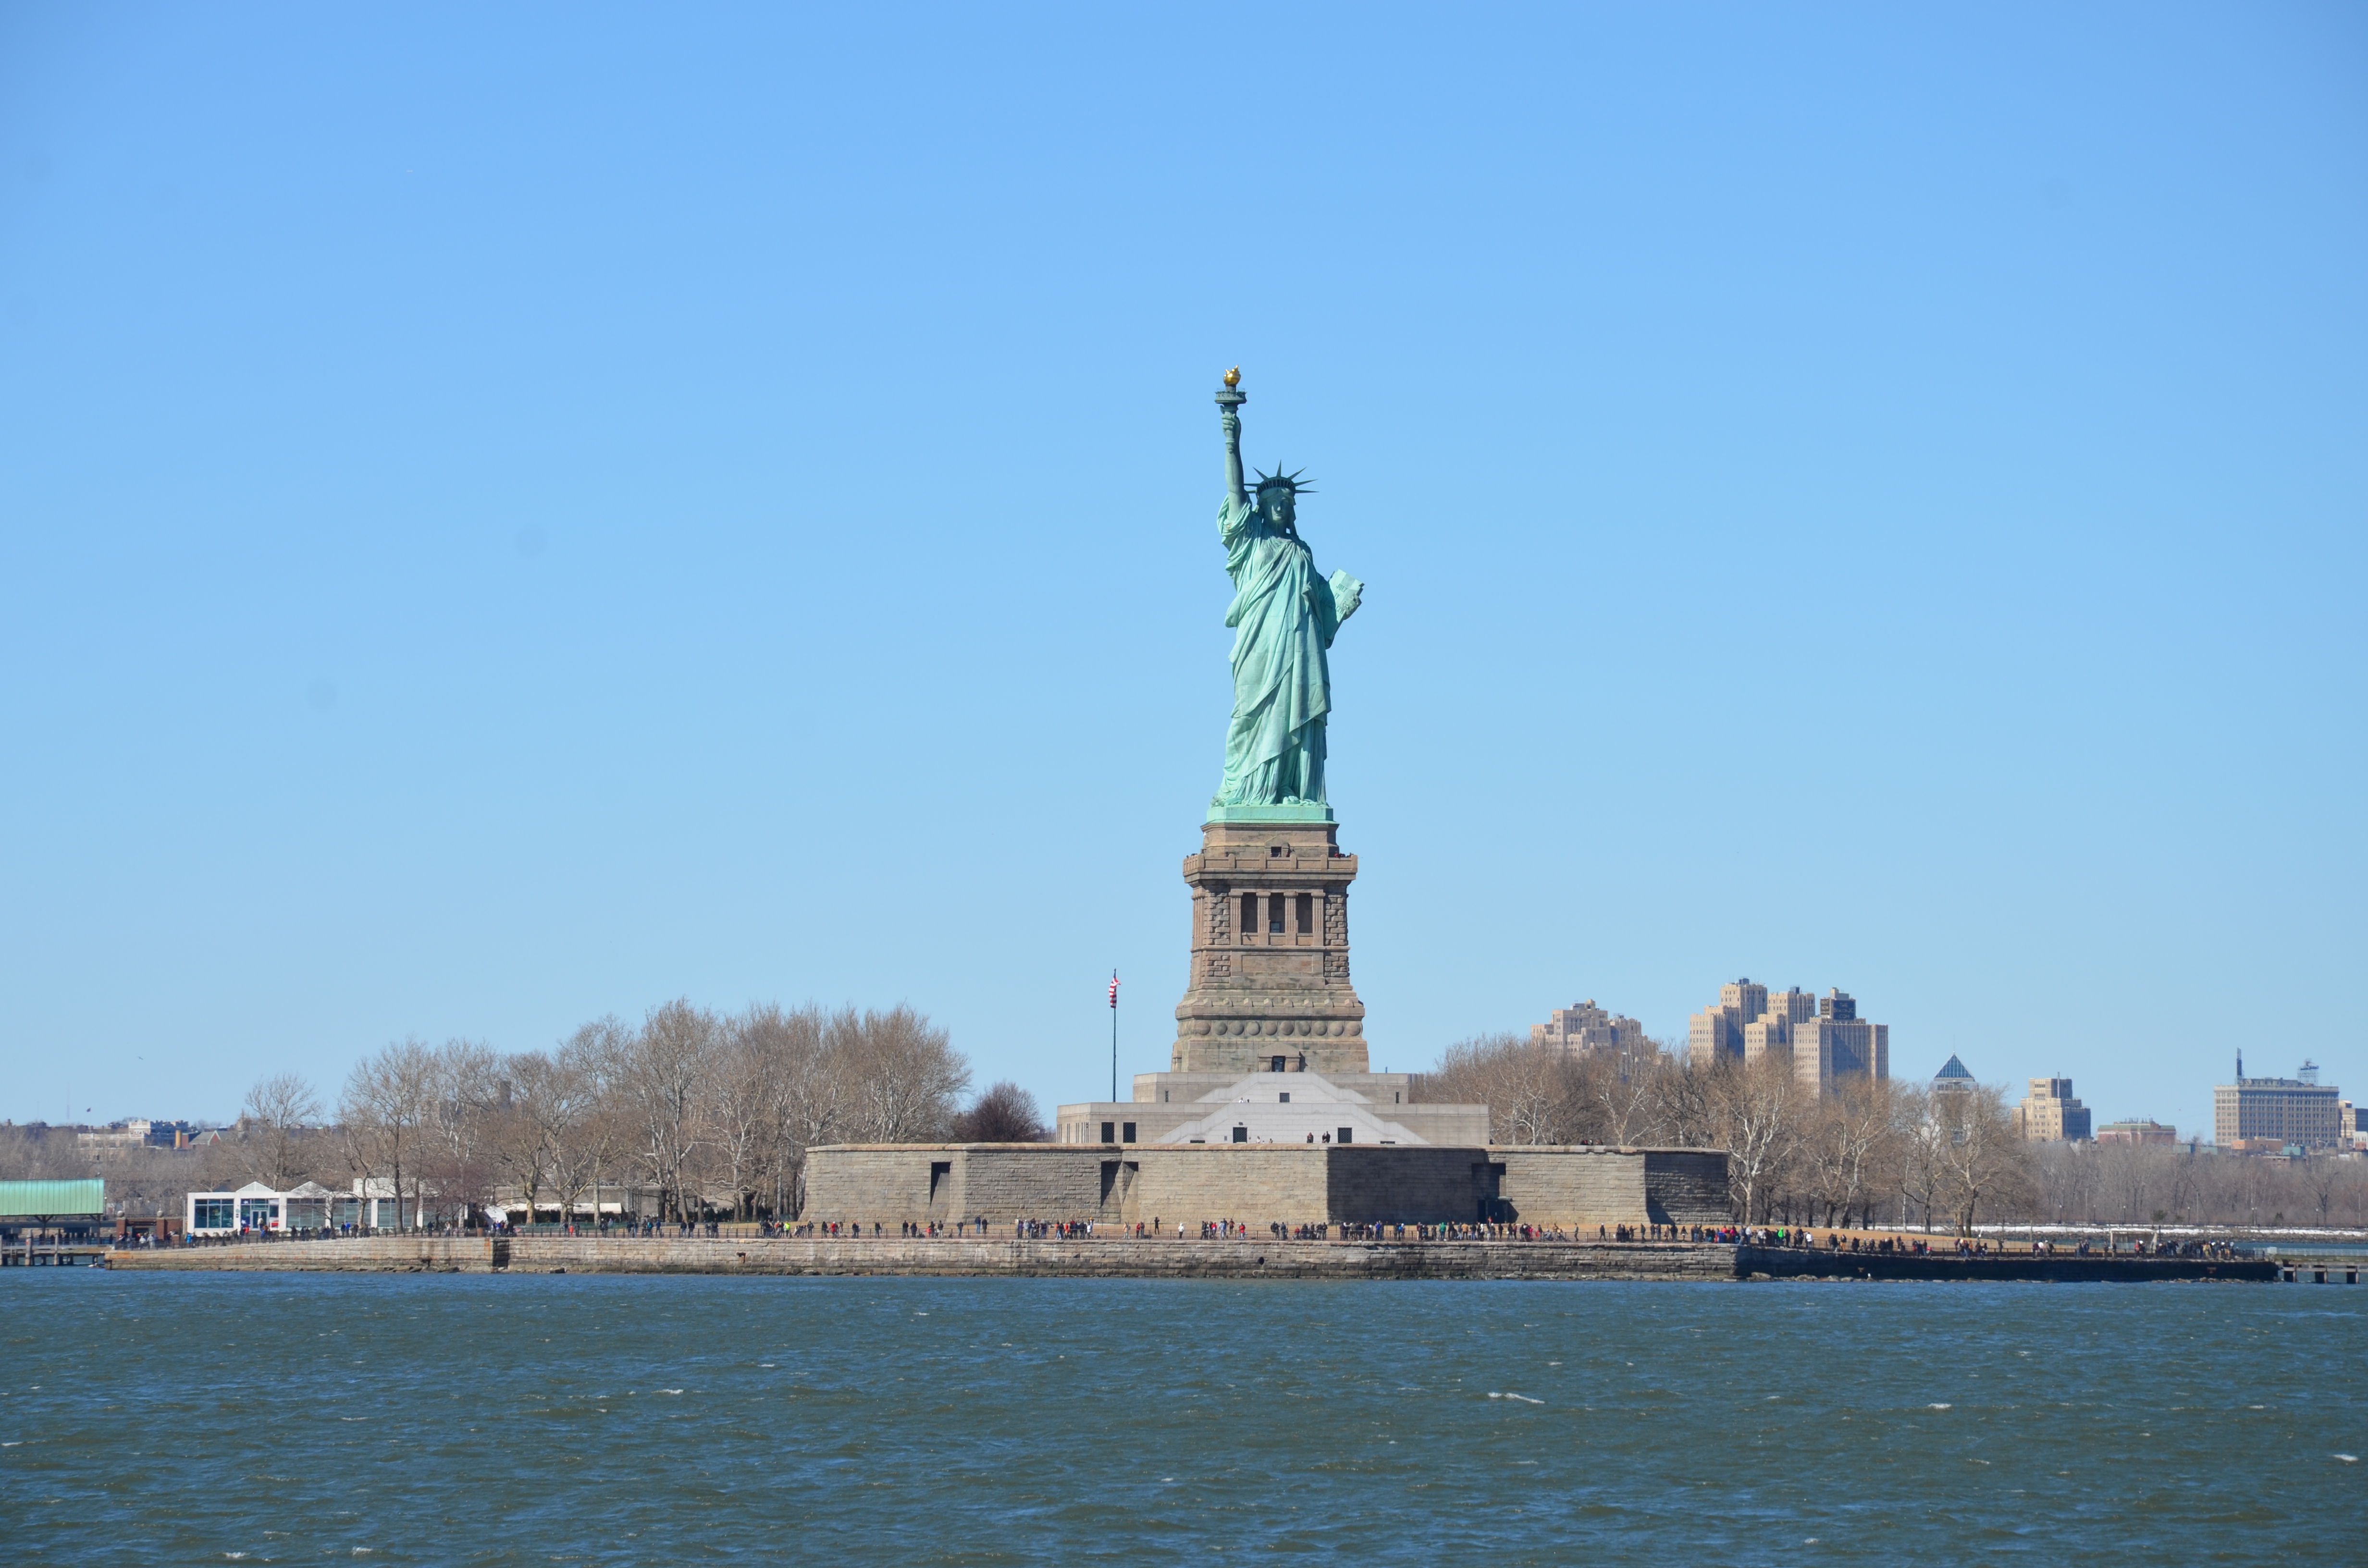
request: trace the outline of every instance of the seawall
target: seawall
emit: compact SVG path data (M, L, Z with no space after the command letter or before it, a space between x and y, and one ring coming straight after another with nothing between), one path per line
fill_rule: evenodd
M532 1236L514 1238L373 1238L114 1251L107 1266L134 1271L485 1272L1195 1278L1701 1280L1799 1278L1901 1280L2273 1280L2275 1262L2105 1256L2066 1257L1853 1255L1703 1243L1407 1242L1400 1243L994 1238L619 1238Z
M1944 1251L1925 1256L1736 1245L1735 1272L1743 1278L1907 1280L2102 1282L2197 1281L2276 1281L2279 1265L2272 1259L2212 1259L2105 1255L2088 1256L2000 1254L1968 1256Z
M1732 1247L1713 1244L1366 1243L1196 1240L950 1238L617 1238L537 1236L498 1240L372 1238L116 1251L108 1256L108 1267L140 1271L465 1272L1129 1278L1732 1279Z
M112 1249L104 1256L105 1267L135 1271L447 1272L491 1272L507 1266L509 1242L481 1237L377 1236L339 1240L254 1242L159 1248L131 1247Z

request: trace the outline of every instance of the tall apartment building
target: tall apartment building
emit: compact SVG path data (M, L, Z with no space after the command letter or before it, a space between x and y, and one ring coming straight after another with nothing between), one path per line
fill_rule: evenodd
M2016 1132L2025 1140L2081 1142L2090 1138L2091 1115L2073 1094L2072 1081L2067 1077L2036 1077L2029 1080L2029 1093L2013 1113Z
M1622 1078L1626 1079L1634 1068L1649 1065L1660 1049L1646 1034L1643 1024L1634 1017L1611 1014L1590 999L1568 1008L1555 1010L1545 1024L1531 1026L1531 1045L1551 1048L1573 1058L1608 1055L1617 1060Z
M2317 1085L2316 1065L2305 1061L2295 1078L2246 1077L2240 1051L2237 1056L2236 1083L2214 1087L2214 1142L2225 1147L2294 1144L2307 1149L2338 1147L2342 1142L2341 1096L2337 1086Z
M1744 1028L1767 1010L1768 988L1745 978L1721 987L1719 1004L1690 1017L1689 1058L1701 1064L1715 1058L1744 1059Z
M1796 1075L1805 1085L1814 1079L1820 1094L1830 1093L1838 1080L1855 1077L1884 1081L1888 1079L1888 1026L1858 1019L1854 999L1835 988L1816 1002L1816 1014L1793 1025L1792 1051Z
M1553 1012L1547 1023L1531 1026L1531 1045L1551 1047L1567 1054L1583 1055L1607 1051L1633 1054L1640 1050L1648 1052L1653 1049L1640 1022L1631 1017L1612 1015L1590 999Z
M1820 999L1796 988L1775 991L1745 978L1721 987L1719 1004L1691 1016L1688 1050L1695 1061L1705 1062L1721 1057L1752 1062L1772 1056L1789 1061L1803 1085L1820 1095L1831 1092L1837 1081L1852 1077L1888 1078L1888 1026L1859 1019L1854 998L1835 989Z

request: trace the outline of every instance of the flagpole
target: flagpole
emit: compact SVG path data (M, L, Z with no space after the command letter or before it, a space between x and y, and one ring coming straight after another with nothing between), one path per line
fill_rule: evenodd
M1112 1102L1117 1101L1118 1067L1118 971L1114 969L1112 973L1110 1001L1112 1017L1112 1070L1111 1084Z

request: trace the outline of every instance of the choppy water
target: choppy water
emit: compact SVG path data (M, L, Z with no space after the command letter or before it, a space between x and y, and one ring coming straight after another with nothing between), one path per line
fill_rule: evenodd
M971 1563L1290 1554L1454 1562L1952 1562L1982 1558L2357 1562L2368 1558L2368 1286L1339 1284L562 1277L170 1277L14 1269L0 1277L0 1527L10 1559L28 1562L669 1562L707 1559Z

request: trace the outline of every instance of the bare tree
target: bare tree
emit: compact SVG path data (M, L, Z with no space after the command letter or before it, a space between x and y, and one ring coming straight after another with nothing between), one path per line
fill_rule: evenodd
M2336 1207L2337 1194L2342 1184L2342 1165L2334 1155L2319 1153L2296 1163L2294 1172L2321 1227L2329 1224L2329 1214Z
M950 1131L950 1141L961 1142L1038 1143L1051 1140L1036 1098L1019 1085L1008 1080L992 1085L971 1108L956 1116Z
M768 1017L761 1009L751 1009L750 1014L726 1022L710 1081L711 1139L732 1192L734 1219L748 1219L756 1209L757 1187L772 1145L780 1092L778 1079L786 1066L776 1051Z
M2100 1156L2100 1188L2106 1216L2114 1221L2126 1223L2143 1222L2154 1203L2155 1150L2145 1145L2120 1143L2104 1150Z
M706 1135L701 1115L722 1030L716 1017L680 999L654 1009L620 1053L617 1090L640 1138L642 1156L660 1194L660 1203L678 1220L689 1223L695 1212L686 1190L686 1179Z
M850 1074L838 1071L825 1044L825 1021L819 1008L811 1005L791 1011L768 1005L750 1009L740 1028L774 1060L770 1165L775 1186L774 1214L784 1216L803 1210L806 1150L837 1141L847 1121Z
M1786 1061L1772 1057L1740 1064L1721 1062L1710 1069L1707 1085L1712 1146L1727 1153L1729 1182L1746 1225L1765 1220L1797 1150L1804 1093Z
M1886 1165L1898 1135L1892 1085L1871 1079L1845 1080L1834 1093L1814 1103L1806 1119L1803 1153L1809 1195L1822 1209L1826 1223L1848 1222L1853 1209L1862 1210L1872 1203L1874 1184Z
M1992 1085L1969 1085L1927 1096L1928 1115L1936 1129L1930 1142L1937 1176L1937 1196L1945 1199L1953 1213L1960 1235L1970 1235L1979 1208L1987 1200L2010 1209L2028 1199L2024 1141L2016 1134L2003 1092Z
M1713 1089L1720 1083L1717 1060L1710 1057L1699 1062L1687 1056L1678 1057L1660 1074L1657 1091L1662 1136L1679 1147L1712 1148L1717 1145Z
M1901 1088L1896 1100L1901 1142L1899 1189L1904 1210L1911 1206L1921 1212L1923 1228L1930 1230L1946 1183L1945 1163L1940 1146L1946 1139L1946 1130L1934 1111L1935 1094L1927 1087L1910 1086Z
M353 1068L339 1097L336 1119L310 1149L303 1137L320 1105L300 1078L268 1079L250 1095L241 1137L186 1161L226 1175L248 1169L282 1187L303 1174L308 1157L333 1144L368 1196L392 1198L400 1224L419 1225L436 1199L465 1218L494 1199L495 1180L516 1187L530 1213L555 1189L563 1214L573 1217L587 1187L598 1210L604 1180L630 1164L642 1169L664 1215L690 1221L728 1189L734 1214L786 1216L802 1203L805 1151L828 1141L925 1142L947 1135L970 1083L970 1068L945 1031L908 1006L872 1011L757 1006L727 1021L680 998L652 1010L638 1029L608 1018L586 1026L558 1050L503 1057L481 1043L457 1040L433 1051L415 1040L389 1045ZM56 1169L74 1144L0 1127L0 1167ZM1008 1086L972 1108L1013 1132L1042 1136L1041 1113L1013 1105Z
M348 1161L364 1182L381 1174L388 1178L399 1224L420 1222L420 1161L433 1107L436 1056L420 1041L413 1040L388 1046L352 1068L340 1101L339 1120L346 1134ZM410 1174L407 1208L405 1175Z
M499 1093L499 1058L484 1043L454 1039L432 1053L427 1138L421 1162L423 1173L432 1180L441 1206L453 1208L455 1222L467 1223L492 1199L495 1160L487 1134Z
M1672 1058L1665 1050L1662 1053L1598 1051L1579 1058L1567 1074L1582 1135L1618 1146L1634 1146L1656 1139L1666 1119L1664 1090Z
M959 1095L969 1085L968 1066L951 1047L947 1032L905 1005L882 1012L845 1010L826 1023L825 1045L836 1069L844 1075L848 1137L866 1142L927 1142L941 1138L951 1119Z
M558 1071L551 1058L539 1051L512 1055L502 1066L502 1075L487 1121L485 1142L497 1166L519 1189L529 1222L532 1224L542 1187L551 1177L556 1159L554 1119L564 1124L566 1112L549 1104L553 1097Z
M2175 1149L2165 1151L2172 1155L2169 1163L2169 1201L2173 1212L2185 1215L2201 1215L2202 1183L2199 1177L2199 1167L2208 1163L2187 1152Z
M601 1221L600 1196L606 1176L635 1143L637 1125L619 1090L632 1033L612 1017L582 1027L561 1049L554 1063L575 1113L554 1135L553 1178L562 1194L564 1214L572 1215L587 1187L596 1226Z
M2340 1161L2340 1179L2334 1196L2338 1218L2346 1207L2350 1209L2351 1224L2356 1227L2368 1225L2368 1168L2359 1158Z
M496 1143L502 1165L519 1187L531 1223L546 1184L556 1197L562 1224L571 1223L586 1188L597 1187L602 1165L614 1155L622 1119L603 1104L606 1058L578 1043L597 1027L590 1025L554 1054L533 1051L510 1058Z
M1488 1105L1491 1142L1502 1145L1557 1144L1576 1141L1579 1134L1576 1112L1580 1096L1576 1072L1567 1056L1508 1031L1472 1037L1446 1048L1437 1069L1424 1077L1418 1093L1424 1100Z
M70 1131L50 1129L45 1123L28 1126L0 1127L0 1179L68 1179L85 1177L94 1174L94 1163Z
M108 1199L120 1213L161 1216L183 1213L183 1200L188 1191L212 1185L202 1180L199 1163L190 1151L146 1147L129 1151L108 1164L106 1173Z
M322 1103L313 1085L299 1074L285 1072L260 1080L249 1089L240 1110L238 1148L250 1176L277 1190L287 1190L312 1174L310 1131L321 1119Z
M2033 1159L2036 1180L2035 1213L2057 1223L2079 1222L2094 1219L2098 1212L2098 1184L2100 1158L2112 1146L2066 1142L2052 1142L2041 1146Z

